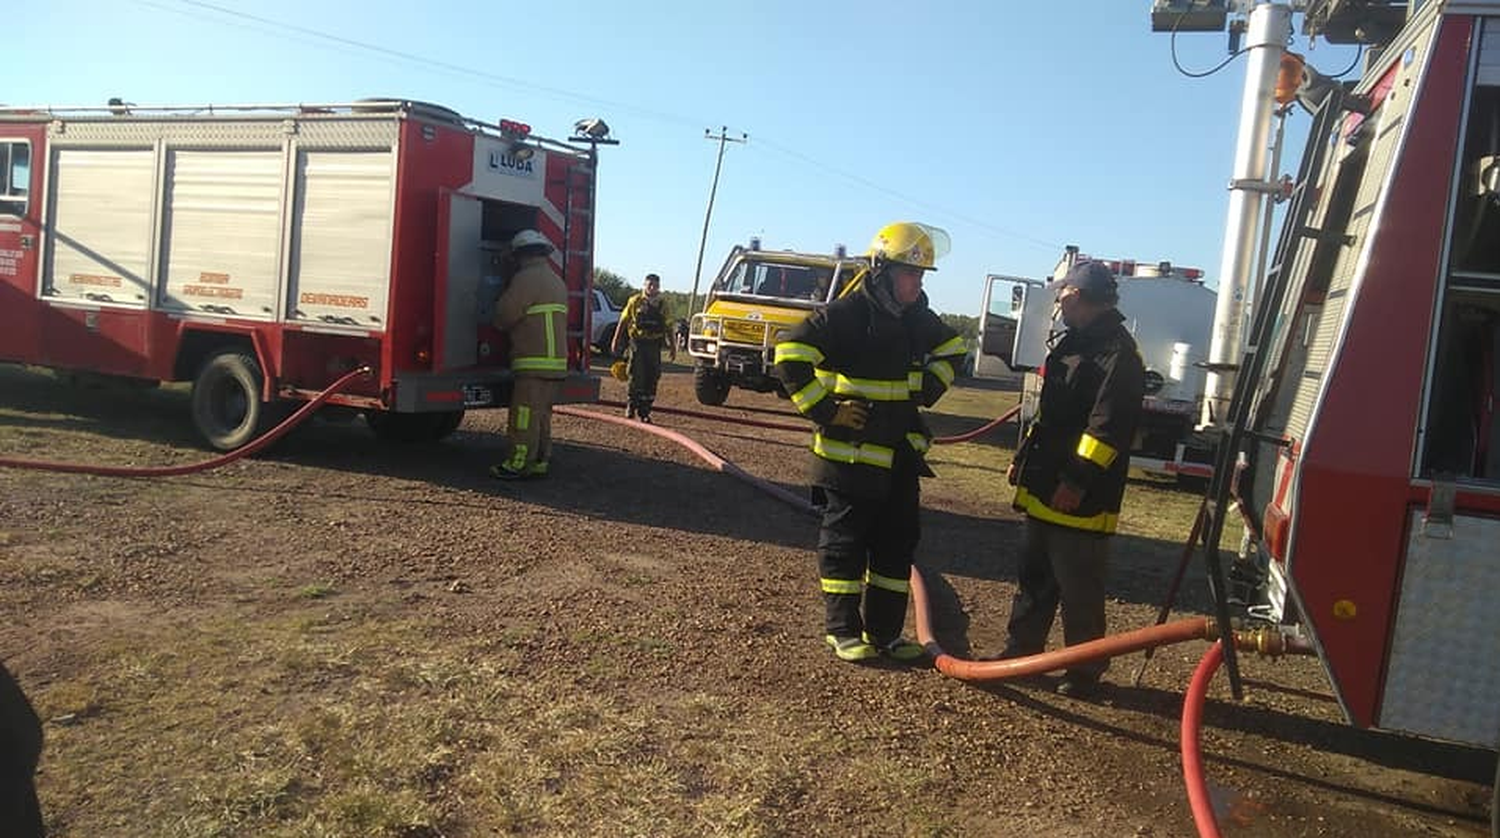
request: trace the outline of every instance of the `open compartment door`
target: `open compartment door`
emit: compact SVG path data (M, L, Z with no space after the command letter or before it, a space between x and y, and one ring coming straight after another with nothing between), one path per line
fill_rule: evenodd
M1047 353L1046 340L1052 328L1051 296L1039 280L990 274L986 279L985 305L981 317L981 353L1002 359L1010 369L1017 371L1031 370L1041 365Z
M483 269L481 243L483 214L481 199L447 189L439 192L436 262L435 266L434 333L434 371L441 371L471 367L477 363L479 295Z

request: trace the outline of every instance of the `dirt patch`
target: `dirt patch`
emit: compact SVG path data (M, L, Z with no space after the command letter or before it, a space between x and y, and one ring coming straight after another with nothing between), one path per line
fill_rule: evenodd
M196 476L145 482L0 470L0 650L50 722L39 789L55 835L1036 835L1040 836L1193 835L1176 755L1180 699L1202 644L1160 650L1140 687L1128 686L1139 658L1116 661L1102 699L1084 703L1054 696L1047 676L1005 686L967 687L930 670L839 664L820 643L813 521L657 438L588 419L557 417L554 476L544 482L495 483L484 467L502 456L503 411L470 416L455 437L437 446L381 447L359 423L312 425L269 456ZM1353 730L1344 722L1316 660L1247 661L1248 701L1231 703L1221 679L1208 706L1204 748L1226 835L1484 835L1493 754ZM991 654L1002 643L1020 528L1000 480L1011 448L1004 430L936 453L937 479L926 483L922 563L931 570L940 640L958 654ZM182 392L80 392L45 374L0 369L0 452L77 461L151 464L192 461ZM1113 560L1111 624L1122 629L1149 624L1175 563L1195 500L1169 487L1133 484ZM757 476L801 493L806 453L803 433L656 414ZM938 433L959 433L1001 412L1015 394L975 387L955 391L930 417ZM796 424L776 398L735 392L723 415ZM685 368L666 375L659 405L696 408ZM1181 607L1206 610L1201 573L1192 574ZM620 385L606 379L605 398L620 399Z

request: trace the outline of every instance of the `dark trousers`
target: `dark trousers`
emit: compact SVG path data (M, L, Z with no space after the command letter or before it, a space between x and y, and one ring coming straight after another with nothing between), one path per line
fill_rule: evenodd
M1019 588L1012 603L1006 651L1007 655L1029 655L1043 651L1057 610L1061 604L1065 643L1070 646L1102 637L1106 632L1105 593L1109 536L1052 524L1028 517L1026 521L1018 575ZM1097 677L1108 668L1108 659L1081 664L1069 670L1070 674Z
M628 364L628 405L637 413L643 416L648 415L654 402L661 373L661 354L664 341L660 338L632 338L631 343L631 352Z
M909 594L909 577L914 553L920 537L918 475L914 472L894 474L890 493L884 498L866 498L824 488L826 499L818 542L820 574L823 580L826 632L837 637L859 637L866 631L876 642L887 642L901 636ZM863 583L863 593L828 593L829 582ZM880 578L868 582L867 572Z
M4 667L0 665L0 834L22 838L39 838L44 834L41 813L34 786L34 774L42 748L42 729L39 719L19 685Z

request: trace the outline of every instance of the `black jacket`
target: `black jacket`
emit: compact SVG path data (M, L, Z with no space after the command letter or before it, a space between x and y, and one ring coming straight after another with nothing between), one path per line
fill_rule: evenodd
M1114 532L1124 490L1130 455L1141 415L1144 390L1144 367L1136 343L1123 324L1123 316L1111 309L1083 329L1069 330L1058 340L1045 361L1039 410L1017 454L1018 485L1014 506L1032 517L1079 529L1105 533ZM1056 487L1064 480L1084 493L1079 507L1069 514L1048 507Z
M928 474L922 455L931 439L917 408L935 403L950 385L966 349L965 341L928 308L925 296L897 317L885 311L863 290L839 299L794 328L789 336L776 347L773 370L799 411L814 421L812 484L851 494L880 498L889 491L892 469L911 469ZM869 405L868 421L862 431L830 425L840 400L860 399Z

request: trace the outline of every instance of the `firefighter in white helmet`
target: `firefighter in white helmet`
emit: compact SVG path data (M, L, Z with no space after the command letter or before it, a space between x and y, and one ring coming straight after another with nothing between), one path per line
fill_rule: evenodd
M547 475L550 464L550 422L553 403L567 373L567 287L548 262L554 246L537 230L525 229L515 234L510 243L510 259L517 269L495 304L494 326L510 336L511 366L514 378L506 433L511 446L508 459L490 468L491 475L506 481Z
M909 575L919 536L919 477L932 475L923 458L931 439L917 408L933 404L947 390L966 351L965 341L930 309L922 289L923 275L948 248L944 231L909 221L886 225L877 233L868 254L871 264L862 284L801 324L775 348L773 368L797 409L814 421L812 483L825 499L818 545L821 587L825 604L825 640L839 660L859 661L881 656L907 662L923 656L923 647L902 637L909 592Z

